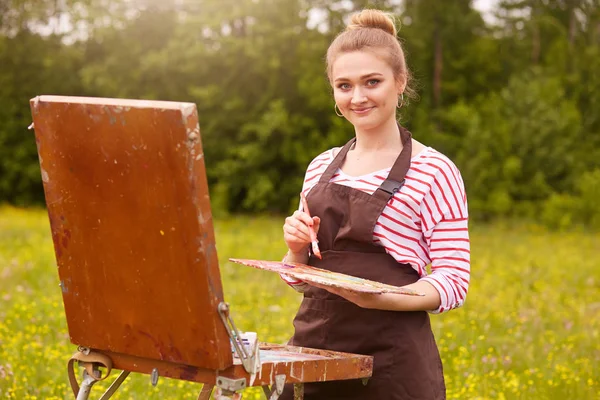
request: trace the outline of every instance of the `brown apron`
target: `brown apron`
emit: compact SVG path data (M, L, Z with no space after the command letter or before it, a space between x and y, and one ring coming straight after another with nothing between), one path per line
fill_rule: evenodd
M354 399L442 400L446 398L441 359L431 330L428 312L402 312L365 309L325 290L311 287L304 294L304 298L294 321L295 333L289 343L294 345L374 356L373 375L365 385L359 380L307 383L305 389L305 400ZM400 189L410 165L411 151L411 133L399 126L404 147L387 179L372 195L350 187L329 182L344 160L355 139L345 145L307 196L311 213L322 218L318 238L323 260L310 255L309 264L316 267L398 286L414 283L420 277L409 264L400 264L381 247L373 244L373 232L376 222L394 193ZM293 386L287 385L280 399L293 399Z

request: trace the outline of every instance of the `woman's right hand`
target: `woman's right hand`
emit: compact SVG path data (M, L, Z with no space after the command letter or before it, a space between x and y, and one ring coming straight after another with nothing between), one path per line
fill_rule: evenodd
M311 217L306 213L302 211L295 211L292 215L286 218L283 227L284 239L292 256L297 255L308 254L308 248L311 243L309 229L314 229L315 235L317 234L320 226L320 217Z

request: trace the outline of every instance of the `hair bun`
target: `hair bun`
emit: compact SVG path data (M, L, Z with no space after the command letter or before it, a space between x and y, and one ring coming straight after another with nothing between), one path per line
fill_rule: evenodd
M395 37L397 36L397 32L394 21L394 15L378 10L366 9L352 15L350 23L346 29L351 30L362 28L372 28L381 29Z

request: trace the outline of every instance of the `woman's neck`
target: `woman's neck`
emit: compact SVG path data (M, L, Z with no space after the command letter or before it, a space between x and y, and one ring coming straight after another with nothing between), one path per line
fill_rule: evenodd
M403 148L396 120L392 118L388 121L370 130L365 130L355 129L355 133L357 139L355 144L353 150L360 153L365 152L371 152L385 150L400 150Z

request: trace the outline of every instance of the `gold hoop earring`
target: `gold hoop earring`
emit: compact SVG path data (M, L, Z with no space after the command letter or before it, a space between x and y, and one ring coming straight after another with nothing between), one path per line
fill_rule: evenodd
M337 116L342 117L343 117L343 115L339 109L336 102L335 104L334 102L334 111Z
M399 105L398 103L397 107L399 110L404 104L404 97L402 92L399 98Z

